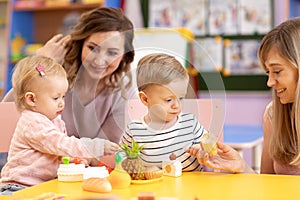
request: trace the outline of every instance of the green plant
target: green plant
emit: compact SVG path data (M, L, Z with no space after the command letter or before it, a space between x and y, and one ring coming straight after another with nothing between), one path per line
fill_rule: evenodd
M133 180L143 180L145 179L144 174L144 166L142 161L140 158L141 152L144 147L144 145L140 145L136 142L133 140L132 139L131 147L123 143L121 145L122 151L126 154L126 158L123 161L122 166L124 170L128 172L132 179Z

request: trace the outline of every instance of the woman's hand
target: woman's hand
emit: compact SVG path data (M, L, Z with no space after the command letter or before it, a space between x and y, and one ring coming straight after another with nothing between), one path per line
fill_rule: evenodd
M57 62L61 64L63 63L65 55L67 51L67 47L66 49L67 44L70 40L70 35L64 36L62 34L58 34L53 37L42 47L36 51L36 54L52 58L53 59Z
M214 169L223 170L236 173L255 173L252 169L242 158L238 152L228 145L217 142L217 146L218 150L216 155L212 156L211 156L200 148L200 149L196 146L194 145L185 151L188 153L192 155L197 157L199 163L202 164L206 165L206 166Z
M216 155L212 156L209 156L208 153L203 152L205 151L198 151L197 158L199 163L203 164L211 168L216 169L223 170L235 173L254 173L254 172L250 166L245 162L238 152L228 145L217 142L217 146L218 150Z

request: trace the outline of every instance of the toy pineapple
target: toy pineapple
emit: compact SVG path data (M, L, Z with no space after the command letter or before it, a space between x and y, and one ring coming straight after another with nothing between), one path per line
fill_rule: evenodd
M126 158L123 161L122 165L124 170L128 172L131 177L132 180L143 180L145 179L144 174L144 166L142 161L140 158L141 151L144 147L143 145L139 145L138 143L133 140L132 141L131 149L128 145L124 144L121 144L122 149L125 153L126 154Z

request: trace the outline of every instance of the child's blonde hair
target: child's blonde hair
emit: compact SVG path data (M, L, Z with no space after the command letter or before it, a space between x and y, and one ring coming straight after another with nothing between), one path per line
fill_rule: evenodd
M66 72L63 67L52 59L47 57L41 56L32 56L21 59L17 64L13 73L12 78L12 85L14 93L15 101L16 105L19 110L23 110L26 106L24 102L26 92L30 92L34 89L48 83L43 83L43 79L44 81L46 76L62 76L67 78Z
M147 86L154 84L162 85L166 85L173 81L185 79L188 80L189 78L188 73L178 60L173 56L167 54L161 53L153 53L145 56L138 62L137 71L137 82L138 90L141 91L145 90Z

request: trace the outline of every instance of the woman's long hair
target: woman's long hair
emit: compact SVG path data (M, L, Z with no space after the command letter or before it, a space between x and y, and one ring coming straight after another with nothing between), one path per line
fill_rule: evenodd
M273 101L271 113L272 119L272 130L270 148L270 154L273 159L284 164L289 164L297 166L300 166L300 147L299 143L300 139L300 101L299 97L300 91L299 80L297 84L294 101L293 103L282 104L273 90ZM300 18L294 18L286 21L276 27L267 34L266 34L261 43L258 54L262 67L267 71L265 64L268 54L272 48L276 48L281 56L294 67L298 69L298 76L299 78L300 50Z
M90 36L95 33L101 32L118 31L124 34L125 38L125 53L116 71L105 80L106 86L117 88L123 88L127 89L131 85L132 79L130 68L130 64L134 58L133 38L134 36L133 25L129 19L124 15L121 9L117 8L100 7L87 12L82 14L78 21L78 23L73 29L71 33L71 40L68 45L68 51L65 57L63 65L67 72L70 87L71 89L74 85L75 80L80 67L82 64L81 55L84 42ZM126 80L127 81L123 84L122 80ZM127 79L124 78L126 75Z

